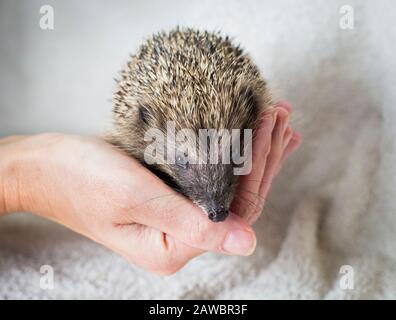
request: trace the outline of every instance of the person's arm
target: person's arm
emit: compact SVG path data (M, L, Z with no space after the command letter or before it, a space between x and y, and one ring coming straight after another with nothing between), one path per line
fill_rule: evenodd
M45 133L47 134L27 135L19 135L2 138L0 140L0 215L15 212L26 211L41 215L47 218L53 218L53 214L49 205L53 196L50 184L53 177L49 176L50 171L48 167L51 156L51 148L63 141L68 136L58 133Z
M0 215L23 210L20 201L18 181L18 173L16 172L18 167L17 163L18 155L18 149L15 144L22 139L22 136L14 136L0 139Z
M249 223L253 220L251 215L245 216L231 213L228 219L221 223L212 223L197 206L165 185L161 180L134 160L112 146L99 139L59 134L41 134L41 135L14 137L0 139L0 215L20 211L28 211L59 223L104 245L123 256L129 261L150 271L161 274L172 274L196 256L206 251L237 255L249 255L254 251L256 240L255 234ZM261 197L265 198L270 182L287 154L294 150L299 144L298 135L288 136L287 111L278 112L277 121L273 116L264 118L262 126L269 128L261 131L259 139L254 143L253 150L264 152L265 157L258 157L253 164L253 170L246 181L263 181L258 184ZM257 170L268 166L269 170ZM274 146L269 152L269 144ZM259 213L254 212L254 220ZM271 165L266 165L267 159Z

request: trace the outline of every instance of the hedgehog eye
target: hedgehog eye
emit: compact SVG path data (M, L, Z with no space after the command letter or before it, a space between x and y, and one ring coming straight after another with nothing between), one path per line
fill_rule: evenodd
M189 166L188 157L187 153L183 153L176 156L176 164L180 167L184 169L187 169Z

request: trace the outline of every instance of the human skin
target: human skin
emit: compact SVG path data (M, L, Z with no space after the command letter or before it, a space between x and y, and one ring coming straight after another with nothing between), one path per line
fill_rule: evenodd
M54 133L50 133L28 136L16 136L0 139L0 215L23 211L29 212L57 222L107 247L126 258L130 262L154 273L166 275L176 272L190 260L206 251L243 256L252 254L256 245L256 237L251 225L260 215L272 181L287 158L300 144L300 136L292 130L288 122L292 107L286 102L281 102L263 115L257 134L253 142L252 169L251 174L241 177L235 198L231 206L231 215L222 223L212 223L202 211L189 200L171 189L158 178L135 160L100 139Z

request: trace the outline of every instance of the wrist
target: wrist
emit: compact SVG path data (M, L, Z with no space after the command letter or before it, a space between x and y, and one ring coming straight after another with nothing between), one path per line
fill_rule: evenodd
M35 213L43 216L49 214L48 205L49 202L48 197L47 168L46 162L49 158L48 146L61 135L55 134L40 134L29 136L17 136L0 139L0 215L14 212L25 211Z
M25 137L19 136L8 137L0 139L0 215L23 210L20 197L19 168L20 149L18 147L19 142Z

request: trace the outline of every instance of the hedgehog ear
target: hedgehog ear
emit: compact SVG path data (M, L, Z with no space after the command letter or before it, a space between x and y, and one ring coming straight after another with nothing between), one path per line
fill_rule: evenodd
M147 125L149 123L148 120L150 115L149 111L147 107L143 105L139 105L138 108L138 114L140 121L141 121Z

